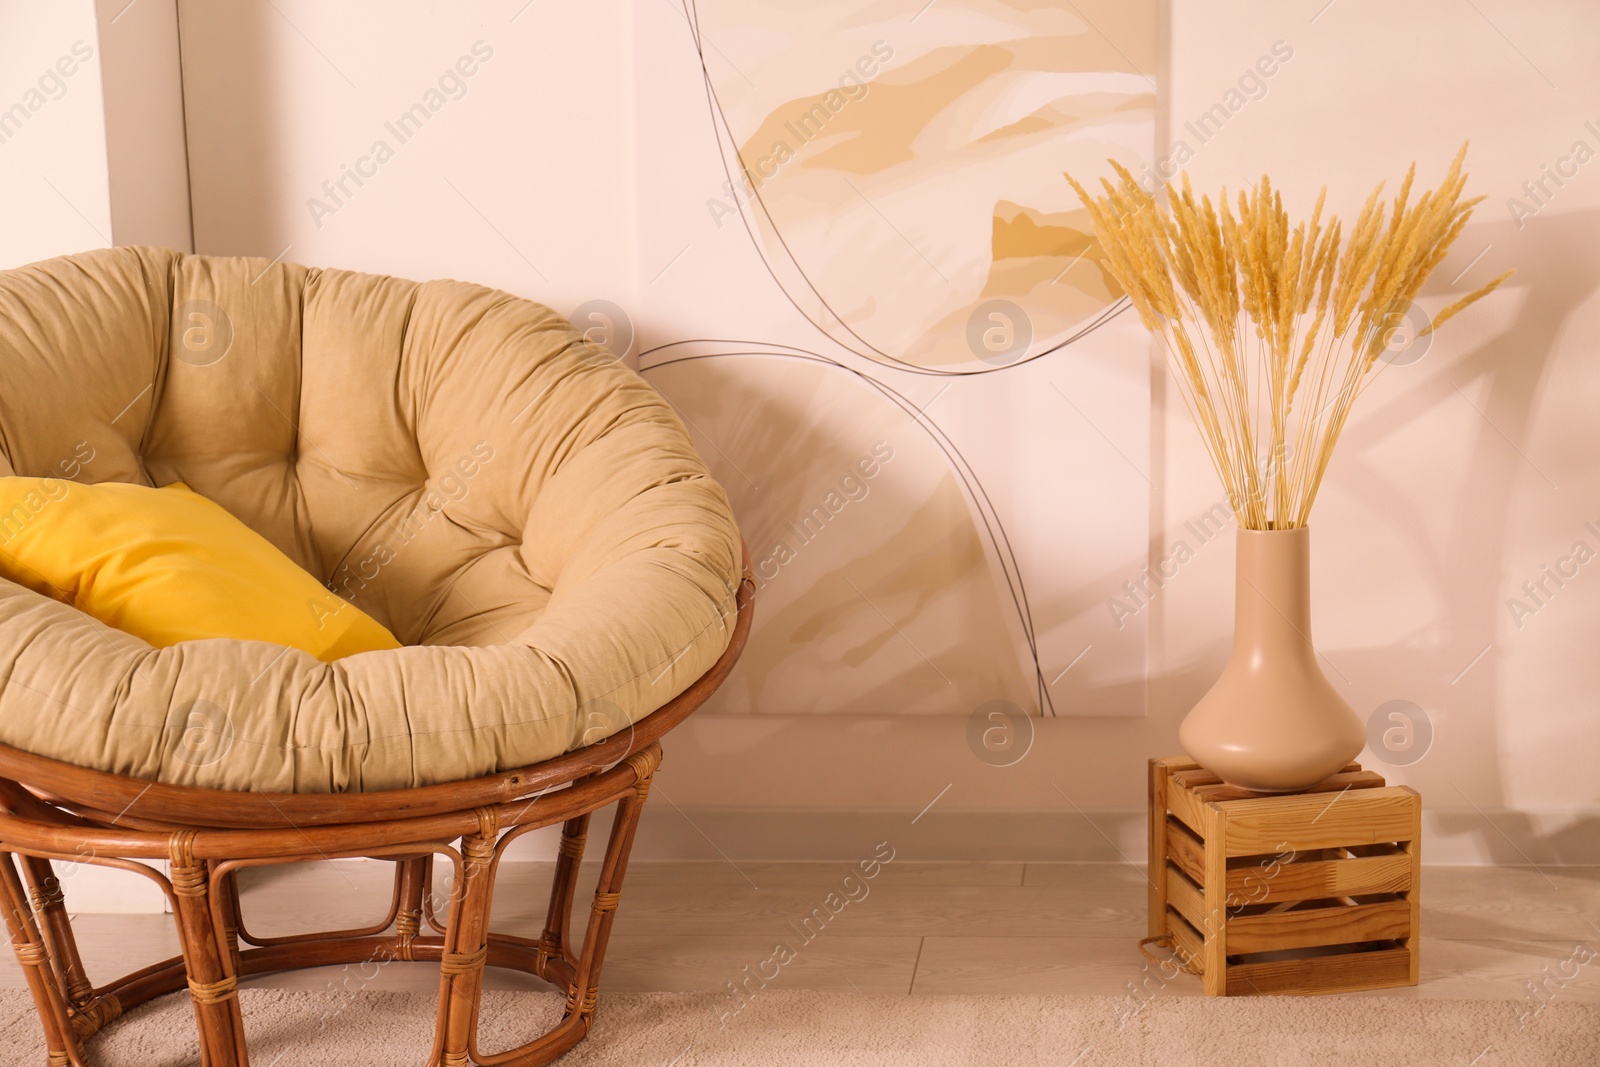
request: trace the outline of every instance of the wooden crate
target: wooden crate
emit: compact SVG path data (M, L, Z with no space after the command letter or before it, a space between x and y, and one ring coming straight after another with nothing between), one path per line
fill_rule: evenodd
M1311 790L1292 794L1264 794L1231 787L1187 757L1150 760L1149 849L1149 934L1166 939L1182 964L1201 975L1207 995L1310 994L1415 985L1418 980L1421 797L1409 787L1386 787L1383 777L1354 763Z

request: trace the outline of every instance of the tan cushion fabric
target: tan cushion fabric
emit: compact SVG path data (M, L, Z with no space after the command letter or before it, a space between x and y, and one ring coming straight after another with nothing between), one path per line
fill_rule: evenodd
M260 643L210 639L159 649L0 578L0 742L79 765L181 784L264 791L330 792L389 789L458 780L540 761L615 731L673 698L717 659L730 638L740 543L728 504L668 404L637 376L608 359L549 308L479 286L445 281L426 283L268 262L119 247L0 272L0 473L160 485L180 480L215 500L412 647L321 663L304 653ZM231 347L193 352L184 332L218 308L231 328Z

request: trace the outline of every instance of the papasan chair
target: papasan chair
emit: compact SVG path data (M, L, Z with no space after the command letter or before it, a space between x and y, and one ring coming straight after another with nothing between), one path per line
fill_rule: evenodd
M43 1025L49 1064L85 1065L84 1039L146 1000L188 988L206 1067L248 1063L238 980L265 972L349 962L432 961L442 975L430 1065L548 1064L586 1036L630 848L666 733L709 697L731 670L749 631L753 588L729 505L666 401L547 307L472 284L413 281L255 260L116 247L0 272L0 475L189 488L220 505L321 582L356 599L403 646L330 661L260 641L211 638L158 647L20 584L0 578L0 907ZM156 882L176 918L182 954L101 986L90 982L76 946L54 859L124 869ZM395 865L389 912L366 928L281 937L256 936L245 923L237 881L246 867L368 857ZM508 844L531 830L562 824L548 914L539 937L491 931L488 920L496 873ZM528 971L567 994L555 1027L506 1052L478 1048L477 1013L485 966ZM570 933L590 814L617 805L581 944ZM443 508L419 505L448 484Z

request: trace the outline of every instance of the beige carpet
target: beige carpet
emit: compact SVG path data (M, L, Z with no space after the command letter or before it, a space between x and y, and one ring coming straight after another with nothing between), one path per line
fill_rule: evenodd
M588 1041L562 1061L562 1067L609 1065L680 1067L911 1067L1043 1065L1062 1067L1151 1064L1230 1067L1470 1065L1474 1067L1593 1067L1600 1062L1600 1006L1552 1002L1536 1014L1519 1018L1519 1005L1503 1002L1432 1000L1400 997L1203 999L1155 996L1141 1004L1124 998L994 996L860 997L834 994L767 991L718 1026L734 1001L714 994L603 995L597 1024ZM253 1067L321 1067L328 1064L419 1067L429 1047L434 998L413 994L354 994L245 990L242 1001L251 1037ZM191 1010L185 1001L170 997L114 1024L94 1045L97 1063L111 1067L176 1067L196 1063ZM484 1049L498 1049L548 1019L561 1003L554 995L504 992L485 995ZM5 1064L43 1065L43 1045L25 992L0 992L0 1062Z

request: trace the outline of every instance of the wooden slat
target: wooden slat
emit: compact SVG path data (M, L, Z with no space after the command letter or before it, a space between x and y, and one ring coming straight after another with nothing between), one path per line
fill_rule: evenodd
M1421 799L1415 791L1403 786L1351 790L1331 795L1306 794L1222 802L1214 806L1226 816L1228 828L1226 851L1228 856L1259 855L1292 849L1297 852L1346 845L1412 840L1417 831Z
M1195 771L1200 769L1198 763L1187 757L1162 757L1150 759L1150 763L1153 768L1159 767L1166 777L1170 777L1176 775Z
M1191 790L1200 786L1221 783L1220 777L1214 773L1197 765L1191 769L1175 770L1171 773L1171 779L1175 788L1187 789Z
M1175 868L1168 866L1168 904L1188 921L1204 937L1207 925L1204 920L1204 903L1202 891Z
M1226 995L1275 994L1309 994L1387 988L1407 984L1415 953L1405 948L1332 955L1305 959L1233 965L1229 970L1226 983Z
M1171 817L1178 819L1198 836L1204 838L1214 815L1213 810L1207 808L1200 803L1192 790L1178 787L1176 781L1171 781L1167 790L1166 805Z
M1421 844L1420 819L1420 795L1417 814L1418 830L1406 845L1406 855L1411 864L1411 884L1407 897L1410 914L1408 936L1405 943L1409 953L1408 983L1412 985L1418 984L1420 965L1420 908L1421 886L1420 848Z
M1404 938L1411 929L1411 904L1407 900L1357 905L1337 905L1237 917L1227 923L1228 951L1237 954L1272 951Z
M1204 939L1203 948L1204 987L1207 995L1222 995L1225 991L1227 953L1236 951L1227 917L1226 880L1227 847L1231 829L1228 815L1216 804L1205 808L1209 816L1205 823L1205 849L1202 887L1204 895L1204 921L1195 927Z
M1198 969L1203 967L1203 946L1194 929L1179 913L1169 907L1166 922L1171 935L1175 953L1184 966Z
M1296 795L1341 792L1347 788L1381 788L1386 784L1385 780L1378 772L1357 769L1340 772L1308 789L1296 791ZM1218 802L1241 799L1266 799L1275 798L1275 794L1264 794L1219 782L1212 784L1194 785L1193 790L1202 802Z
M1220 776L1190 761L1185 768L1174 767L1171 774L1174 785L1183 788L1197 790L1224 785ZM1229 789L1236 789L1244 797L1271 797L1281 795L1241 789L1237 787L1225 786ZM1352 761L1336 772L1335 777L1361 771L1360 763ZM1305 790L1297 790L1296 793L1303 792L1324 791L1329 788L1342 788L1342 785L1330 786L1331 778Z
M1148 805L1147 926L1148 936L1156 937L1166 933L1167 895L1166 865L1163 856L1168 830L1168 819L1166 801L1169 777L1169 761L1151 758L1148 769Z
M1231 868L1228 873L1229 898L1237 902L1261 904L1375 893L1401 893L1411 889L1413 863L1408 855L1402 853L1389 856L1283 863L1272 866L1253 865ZM1175 845L1169 845L1175 863L1177 858Z
M1172 823L1167 826L1167 859L1173 863L1198 885L1202 883L1204 878L1204 844L1180 824Z

